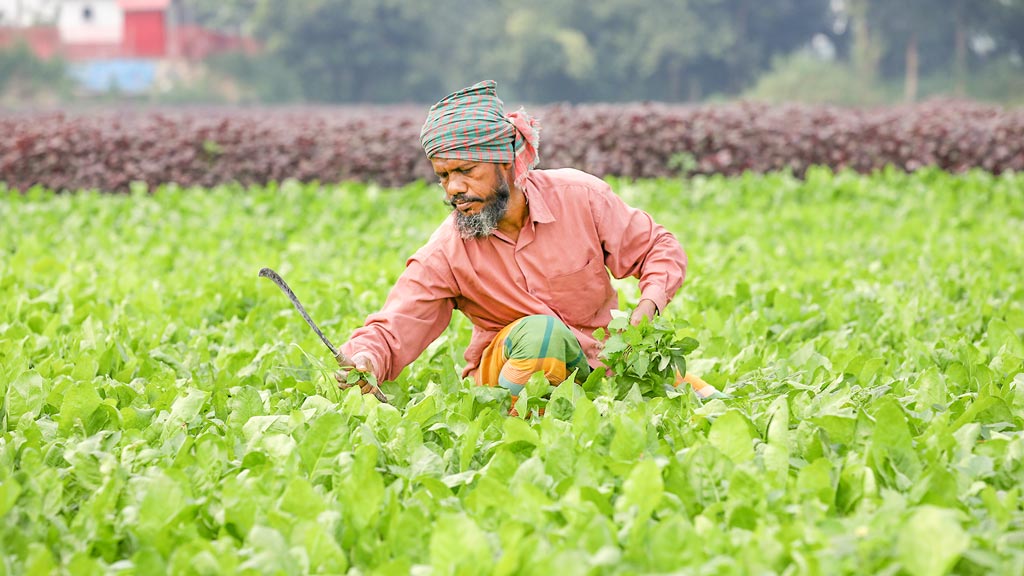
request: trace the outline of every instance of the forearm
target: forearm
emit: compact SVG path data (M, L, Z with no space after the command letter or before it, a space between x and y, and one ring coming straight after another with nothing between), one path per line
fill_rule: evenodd
M658 231L656 238L642 262L638 273L641 298L652 301L660 313L675 295L684 282L687 268L687 257L682 247L673 235L655 223L654 225Z
M395 379L404 368L418 357L427 346L443 332L450 320L454 305L450 289L442 279L418 262L412 260L390 292L384 306L380 311L368 316L364 325L356 330L341 349L349 358L360 352L367 355L372 359L375 375L381 382Z
M368 317L364 326L354 331L351 337L340 349L350 357L358 353L367 354L371 359L374 369L374 374L381 382L395 379L407 365L413 362L432 341L438 337L448 324L451 318L452 306L438 306L431 314L419 317L398 311L385 309Z

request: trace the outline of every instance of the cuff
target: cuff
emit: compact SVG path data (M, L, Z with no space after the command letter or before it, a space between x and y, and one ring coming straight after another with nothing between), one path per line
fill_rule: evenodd
M667 306L668 300L664 290L658 287L650 286L643 290L640 299L642 300L646 299L652 301L655 305L659 314L663 312L664 308Z

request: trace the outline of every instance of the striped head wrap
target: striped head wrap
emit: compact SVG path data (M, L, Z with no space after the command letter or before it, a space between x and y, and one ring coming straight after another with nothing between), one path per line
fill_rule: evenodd
M486 80L448 95L431 107L420 134L421 143L428 158L460 159L488 163L514 163L514 184L519 187L523 185L528 171L537 165L540 127L538 121L527 115L523 109L508 115L504 113L503 103L496 95L496 81Z

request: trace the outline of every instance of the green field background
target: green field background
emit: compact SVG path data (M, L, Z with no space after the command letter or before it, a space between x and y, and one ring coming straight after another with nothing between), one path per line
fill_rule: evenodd
M680 333L701 342L689 366L732 397L702 403L689 392L651 399L565 385L553 392L562 409L527 418L509 418L507 393L475 387L458 377L470 324L461 316L396 382L384 384L391 406L331 385L332 358L274 285L256 276L263 265L280 272L336 345L381 304L407 259L447 214L439 187L420 184L394 190L362 185L285 184L254 188L140 190L127 195L0 192L0 574L229 574L357 573L368 574L658 573L731 574L1024 574L1024 176L885 171L868 177L813 168L802 181L785 175L611 183L628 203L646 209L679 238L690 258L687 282L665 313ZM635 280L616 281L624 308L636 302Z

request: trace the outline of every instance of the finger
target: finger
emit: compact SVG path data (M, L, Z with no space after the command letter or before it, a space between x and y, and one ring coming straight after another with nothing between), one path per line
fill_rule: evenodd
M333 374L336 381L340 383L345 383L347 379L347 375L348 371L338 371Z
M642 323L645 319L650 320L657 312L657 308L648 300L642 300L633 311L630 318L631 325L636 326Z
M630 324L633 326L638 326L642 321L645 315L638 310L635 310L632 314L630 320Z
M351 360L353 366L358 370L364 372L373 372L373 365L368 356L364 353L361 352L354 355Z

